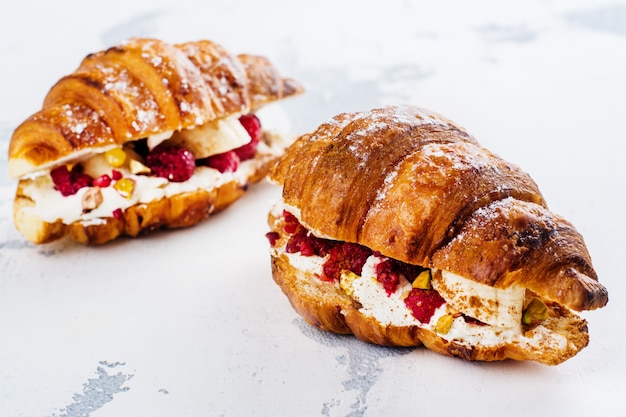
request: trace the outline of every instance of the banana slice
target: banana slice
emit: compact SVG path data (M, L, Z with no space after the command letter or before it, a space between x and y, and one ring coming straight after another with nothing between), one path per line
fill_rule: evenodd
M504 289L500 289L476 282L447 271L434 271L432 278L432 285L446 301L453 311L457 311L488 324L508 329L520 329L521 321L524 303L525 289L519 286L514 286Z
M190 129L185 129L175 132L168 141L168 144L184 146L192 152L196 159L200 159L226 152L244 145L251 141L251 137L239 121L239 115L235 115L227 118L221 119Z

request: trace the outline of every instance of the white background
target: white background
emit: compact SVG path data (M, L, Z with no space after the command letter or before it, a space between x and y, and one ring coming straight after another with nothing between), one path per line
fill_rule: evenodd
M428 416L432 415L531 416L620 416L626 411L625 287L626 185L626 2L618 1L567 0L510 2L484 1L320 1L300 3L283 1L97 1L5 1L0 7L0 225L0 417L169 416ZM609 290L610 302L603 310L586 312L592 342L578 356L554 368L527 362L470 363L418 349L386 349L319 332L302 323L271 279L267 241L266 212L280 191L262 182L230 209L193 228L134 240L122 239L104 247L87 248L65 241L38 247L28 244L11 223L15 182L6 176L6 151L12 130L39 107L49 88L62 76L73 71L84 56L132 36L151 36L174 42L208 38L234 51L264 55L305 85L308 93L281 105L295 133L304 133L339 112L367 109L384 104L408 103L428 107L460 123L486 147L524 168L538 183L552 210L571 220L585 238L601 281Z

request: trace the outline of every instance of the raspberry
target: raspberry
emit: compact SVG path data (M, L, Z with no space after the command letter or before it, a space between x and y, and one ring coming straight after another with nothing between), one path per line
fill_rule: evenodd
M239 120L242 125L251 137L251 141L247 144L235 149L234 151L240 159L242 161L253 158L255 154L258 144L261 140L263 135L260 121L256 115L252 114L248 114L240 117Z
M181 146L177 146L159 145L150 152L146 158L146 164L150 169L152 173L159 177L165 178L172 182L183 182L189 179L193 175L195 167L195 159L193 154L187 149Z
M343 270L348 270L358 275L361 275L363 266L372 252L369 248L353 243L347 243L333 245L329 252L329 257L323 266L324 275L326 279L334 281L339 279Z
M283 210L283 215L285 222L285 224L283 228L285 232L292 235L288 241L285 249L289 253L299 252L304 256L311 256L315 255L325 257L336 242L330 240L319 238L311 234L306 228L302 226L294 215L286 210Z
M113 217L118 220L122 220L123 218L123 212L121 208L116 208L112 213Z
M118 180L122 179L123 175L120 171L113 169L112 172L111 179L115 181L120 181Z
M240 163L240 159L238 155L233 151L229 151L224 153L211 156L205 159L204 164L209 167L216 169L222 173L228 172L232 172L236 171Z
M311 256L315 255L325 257L330 251L336 242L325 239L318 238L311 234L302 226L297 232L292 235L288 241L285 249L289 253L299 252L304 256Z
M296 232L292 234L286 245L285 249L287 253L291 253L302 252L302 247L307 245L306 243L302 243L306 240L308 232L304 227L300 227ZM306 247L304 252L307 252Z
M80 189L84 187L88 187L92 185L93 180L89 175L82 173L82 165L75 165L72 170L68 170L67 166L64 165L51 170L50 174L56 190L58 190L64 196L74 195Z
M376 269L377 280L383 285L388 295L392 294L398 287L400 280L400 275L403 275L408 281L412 282L419 274L421 272L425 270L423 267L402 262L394 259L387 258L377 264Z
M336 241L326 239L316 238L315 236L311 243L313 247L316 254L321 257L324 257L328 255L333 247L338 244Z
M428 290L413 288L404 301L406 306L411 310L414 317L422 323L426 324L429 323L436 309L445 303L445 301L436 290L432 289Z
M283 215L285 222L284 231L287 233L292 234L296 232L301 226L297 218L291 213L286 210L283 210Z
M101 188L105 188L109 186L110 185L112 180L110 176L106 174L104 174L99 177L95 179L94 178L93 185Z
M391 259L385 259L376 265L375 269L377 281L381 283L386 291L388 296L395 292L399 284L400 280L400 273L394 269L393 263Z
M291 236L285 248L288 253L300 252L304 256L311 256L315 255L322 256L326 256L320 254L318 241L322 240L310 234L303 226L296 233Z
M279 239L280 239L280 234L276 232L269 232L265 235L269 242L272 247L274 247Z

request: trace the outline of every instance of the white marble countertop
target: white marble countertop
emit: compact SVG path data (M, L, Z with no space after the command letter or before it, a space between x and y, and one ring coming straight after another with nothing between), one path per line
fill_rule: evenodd
M512 416L619 416L626 410L626 307L624 271L626 224L626 5L625 1L567 0L509 2L487 1L318 1L305 4L285 1L96 1L6 1L0 8L0 284L0 417L216 416L445 416L449 415ZM13 128L41 106L42 99L55 81L75 69L85 54L102 49L131 36L151 36L174 42L208 38L232 50L267 55L282 71L304 82L308 93L283 105L295 133L304 133L338 112L368 109L382 104L409 103L434 109L466 127L483 145L526 170L538 183L552 210L571 220L585 238L601 281L609 289L610 301L606 308L586 313L592 342L578 356L554 368L528 362L472 363L437 355L424 349L390 349L364 344L351 337L330 336L308 326L295 314L271 278L265 223L267 209L280 192L269 183L261 183L230 209L193 228L134 240L124 239L96 249L65 242L33 247L12 226L12 204L16 183L6 175L6 151Z

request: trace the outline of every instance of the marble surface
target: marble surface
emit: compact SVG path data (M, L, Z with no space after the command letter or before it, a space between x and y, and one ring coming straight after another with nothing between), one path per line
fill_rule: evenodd
M626 410L625 282L620 264L625 260L626 212L626 5L625 1L565 0L510 2L486 1L320 1L304 3L281 1L76 1L6 1L0 8L0 185L0 417L213 416L317 416L340 417L423 415L540 416L619 416ZM609 288L610 302L606 308L586 313L592 342L578 356L556 367L521 362L471 363L441 356L423 349L391 349L367 345L352 338L329 335L308 326L296 315L271 279L264 216L280 192L269 183L261 183L230 209L188 230L161 233L138 240L121 240L99 248L87 248L65 241L43 246L31 245L15 230L12 221L12 201L16 183L6 175L6 151L13 128L40 106L43 97L55 81L73 70L87 53L102 49L131 36L153 36L174 42L209 38L235 51L268 55L282 70L304 83L308 93L283 104L294 133L304 133L338 112L368 109L386 103L412 103L433 109L465 126L485 146L526 170L538 183L552 210L571 220L585 238L600 279Z

